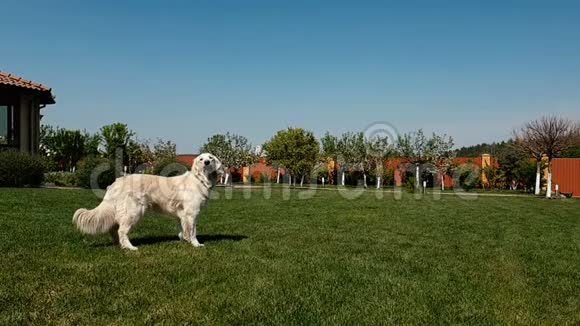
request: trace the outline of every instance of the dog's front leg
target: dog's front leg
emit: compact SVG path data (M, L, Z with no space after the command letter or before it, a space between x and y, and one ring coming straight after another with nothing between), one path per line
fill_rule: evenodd
M200 243L199 242L197 238L197 220L199 215L199 211L197 211L193 214L192 225L192 229L191 242L194 247L203 247L204 245Z
M203 247L203 243L201 245L197 239L197 219L199 214L199 210L195 210L189 212L185 211L180 214L181 226L182 231L179 235L181 239L190 243L195 247Z

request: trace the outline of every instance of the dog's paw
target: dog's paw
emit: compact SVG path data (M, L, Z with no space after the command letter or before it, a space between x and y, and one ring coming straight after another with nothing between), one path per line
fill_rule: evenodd
M199 243L197 240L196 241L192 241L192 245L197 248L204 247L204 244Z
M178 235L179 238L182 242L184 240L183 236L183 232L180 232Z
M138 249L137 247L133 246L125 246L121 248L127 250L132 251L137 251Z

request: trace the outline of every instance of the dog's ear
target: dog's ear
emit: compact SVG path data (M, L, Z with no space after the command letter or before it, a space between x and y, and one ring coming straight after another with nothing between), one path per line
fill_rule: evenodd
M199 176L202 172L200 166L200 160L201 159L197 158L193 160L192 168L191 170L194 175Z

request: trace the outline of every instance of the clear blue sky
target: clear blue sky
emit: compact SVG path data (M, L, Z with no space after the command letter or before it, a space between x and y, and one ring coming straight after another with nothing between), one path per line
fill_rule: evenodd
M0 70L50 85L57 97L57 104L45 109L44 123L94 131L103 125L118 121L125 122L142 138L162 137L176 142L180 153L196 152L209 135L229 131L245 135L255 144L260 144L281 128L299 126L312 130L319 136L327 130L333 133L361 130L375 121L388 121L404 132L419 128L450 134L459 146L508 138L512 128L544 114L559 114L580 120L580 1L372 1L204 1L38 1L6 1L2 2Z

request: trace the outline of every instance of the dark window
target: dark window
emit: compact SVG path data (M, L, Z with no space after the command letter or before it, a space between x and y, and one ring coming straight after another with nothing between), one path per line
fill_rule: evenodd
M14 106L10 105L0 105L0 146L13 146L17 145L15 137L16 133L16 128L15 113Z

